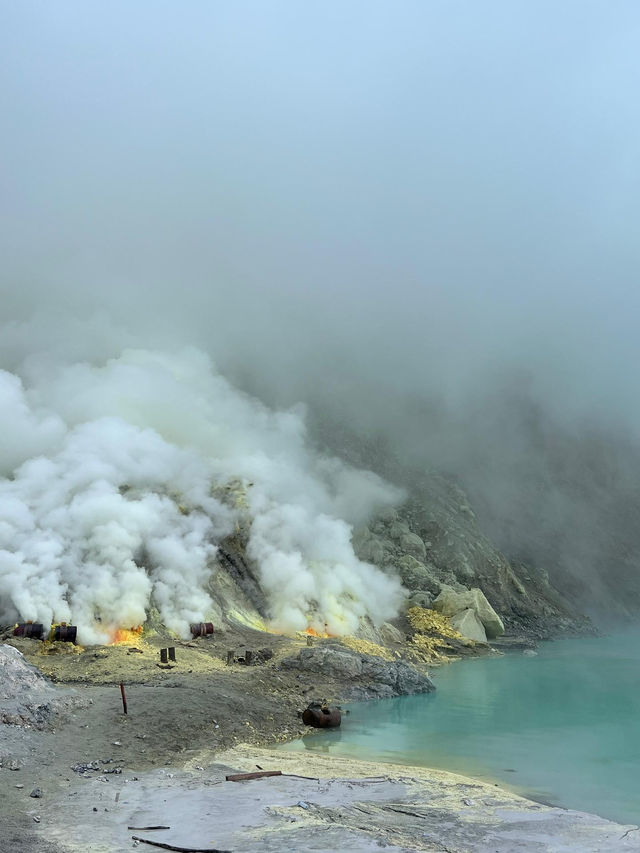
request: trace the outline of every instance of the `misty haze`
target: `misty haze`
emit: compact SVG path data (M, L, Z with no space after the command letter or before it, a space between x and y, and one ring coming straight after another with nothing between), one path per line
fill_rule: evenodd
M635 733L640 566L639 242L640 10L634 2L435 2L257 3L0 0L1 55L0 592L0 821L8 826L0 851L74 851L89 832L97 850L130 850L132 828L171 824L170 831L132 833L175 849L318 850L312 822L343 803L344 811L327 818L325 849L404 849L499 850L527 849L640 850L640 840L622 833L639 823L640 739ZM363 837L346 788L324 801L284 780L244 782L235 824L224 795L193 780L224 780L221 768L251 772L263 765L305 777L385 777ZM420 790L405 791L387 761L442 768L505 786L496 836L480 812L461 817L426 769ZM301 821L285 830L274 814L247 840L250 783L271 809L275 789ZM303 712L333 713L352 701L338 731L301 741ZM158 766L172 765L175 812L163 812ZM430 824L419 807L431 798L451 813L448 827ZM423 815L418 830L383 805L401 800ZM534 848L524 825L538 807L544 826ZM114 789L135 775L141 785L122 788L126 809L114 808ZM566 834L556 806L590 812L584 824L569 811ZM20 732L38 730L40 766ZM204 815L220 816L218 836Z

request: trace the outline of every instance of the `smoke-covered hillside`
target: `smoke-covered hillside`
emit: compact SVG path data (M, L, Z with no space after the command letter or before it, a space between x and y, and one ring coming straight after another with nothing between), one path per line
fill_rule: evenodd
M633 224L638 220L638 6L624 0L616 5L540 2L523 9L505 0L488 4L334 4L215 4L194 0L186 8L147 2L36 4L0 3L5 133L0 135L1 459L3 613L9 616L74 618L96 636L113 621L139 622L153 598L167 623L181 630L209 606L204 578L220 544L240 527L275 622L296 627L314 620L350 630L361 615L384 619L399 609L399 584L383 563L363 568L349 537L383 506L449 501L450 483L467 493L478 524L464 535L485 537L517 575L544 571L575 607L601 615L639 612L640 429L636 394L640 253ZM459 570L441 555L443 575Z
M174 355L132 350L102 364L58 363L33 353L22 374L0 373L3 446L0 492L1 545L0 558L0 619L29 619L45 623L63 620L79 624L82 641L108 640L113 629L143 624L154 606L166 626L187 636L190 623L210 618L214 603L208 592L219 544L243 524L247 525L246 555L256 566L271 626L285 630L324 629L336 634L354 633L364 615L378 623L397 614L401 597L399 581L358 560L351 546L351 524L363 523L376 509L398 502L402 493L371 473L355 470L334 458L315 455L307 445L301 411L274 412L233 388L214 368L204 354L193 350Z

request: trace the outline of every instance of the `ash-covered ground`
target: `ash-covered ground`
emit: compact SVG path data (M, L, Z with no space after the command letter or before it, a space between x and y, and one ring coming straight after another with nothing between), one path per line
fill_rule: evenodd
M302 733L297 711L312 697L335 700L357 688L374 696L386 691L429 689L425 669L367 654L335 641L296 639L248 631L177 645L175 666L165 669L158 665L162 637L141 639L137 645L84 649L17 639L14 645L0 645L2 676L0 743L0 852L10 853L104 853L153 848L138 839L169 845L168 849L253 851L418 850L446 851L525 850L583 851L640 850L640 841L633 827L619 826L599 818L533 803L490 785L437 771L278 752L259 746ZM222 660L231 645L239 658L247 650L261 648L264 662L250 667ZM224 780L231 771L249 772L279 769L284 775L237 783ZM119 682L125 683L129 714L123 714ZM35 662L58 683L47 681L27 660Z

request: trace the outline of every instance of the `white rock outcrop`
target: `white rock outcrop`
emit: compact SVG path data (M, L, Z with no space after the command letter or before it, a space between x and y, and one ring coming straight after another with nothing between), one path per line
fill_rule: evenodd
M482 624L488 638L494 638L503 635L505 630L503 622L486 598L481 589L477 588L458 591L445 585L433 603L434 609L446 616L453 617L468 609L473 610Z
M482 643L487 643L487 638L484 627L473 609L469 608L451 617L450 622L451 626L460 633L463 637Z

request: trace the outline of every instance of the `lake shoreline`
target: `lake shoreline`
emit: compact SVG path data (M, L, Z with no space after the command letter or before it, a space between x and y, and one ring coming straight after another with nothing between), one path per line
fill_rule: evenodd
M441 667L431 673L438 689L426 697L399 697L384 701L349 703L342 731L290 741L283 749L292 753L328 751L332 756L426 767L456 773L484 782L495 783L515 794L544 805L586 811L622 823L637 821L639 803L637 796L640 738L634 722L640 709L634 678L640 659L637 630L627 629L615 634L541 642L537 654L515 652L459 662L456 667Z
M31 661L56 679L55 695L80 697L85 703L41 729L2 725L0 820L6 830L0 853L57 853L86 848L87 832L93 840L91 850L107 853L131 848L130 834L125 842L121 825L137 825L136 809L143 809L163 793L188 806L206 788L206 802L213 809L222 808L228 793L217 799L226 772L272 767L333 781L311 815L296 802L316 794L284 783L257 782L265 796L261 825L267 836L248 849L270 850L268 836L274 838L290 824L302 832L297 850L317 850L318 826L326 833L328 821L341 840L375 836L378 822L388 845L395 832L409 833L406 849L430 849L416 846L411 827L399 827L386 805L397 801L420 815L415 826L425 833L453 821L466 846L449 846L454 851L472 849L478 839L500 835L500 809L522 829L522 821L545 814L545 832L560 831L565 811L525 799L507 786L435 768L299 754L273 748L275 742L294 741L307 729L300 724L295 710L305 684L337 700L346 683L307 676L276 666L226 667L218 657L217 645L179 646L177 668L166 671L157 668L155 647L142 644L139 653L122 646L51 656L37 654L40 646L21 642ZM368 813L366 831L353 829L356 812L337 814L335 797L355 796L341 775L367 776L373 773L390 778L385 807L369 800L369 788L360 791ZM592 815L576 823L586 840L631 832L621 849L640 850L634 843L635 829ZM136 683L127 683L129 715L123 716L119 689L112 675L137 672ZM277 659L307 643L270 636ZM476 812L463 802L462 791L485 791ZM274 791L294 812L280 812L282 804L266 802ZM98 768L78 773L72 769L79 762L96 762ZM41 799L28 797L35 786L43 790ZM488 806L489 790L497 803ZM437 673L459 669L441 666ZM407 775L419 782L402 782ZM229 824L229 833L242 830Z
M75 785L66 795L38 805L40 821L47 826L47 839L66 853L85 853L89 837L93 853L130 850L134 837L201 851L211 848L262 853L350 850L375 851L382 846L391 853L422 850L455 853L512 853L514 849L550 850L566 853L594 853L605 850L640 851L640 835L634 826L622 825L585 813L551 807L527 800L496 785L439 770L317 755L287 753L245 743L220 753L199 752L182 766L151 770L138 776L113 779L108 785L93 782ZM225 780L231 772L255 772L257 765L267 771L279 771L283 774L236 783ZM161 830L134 830L130 827L166 826Z

